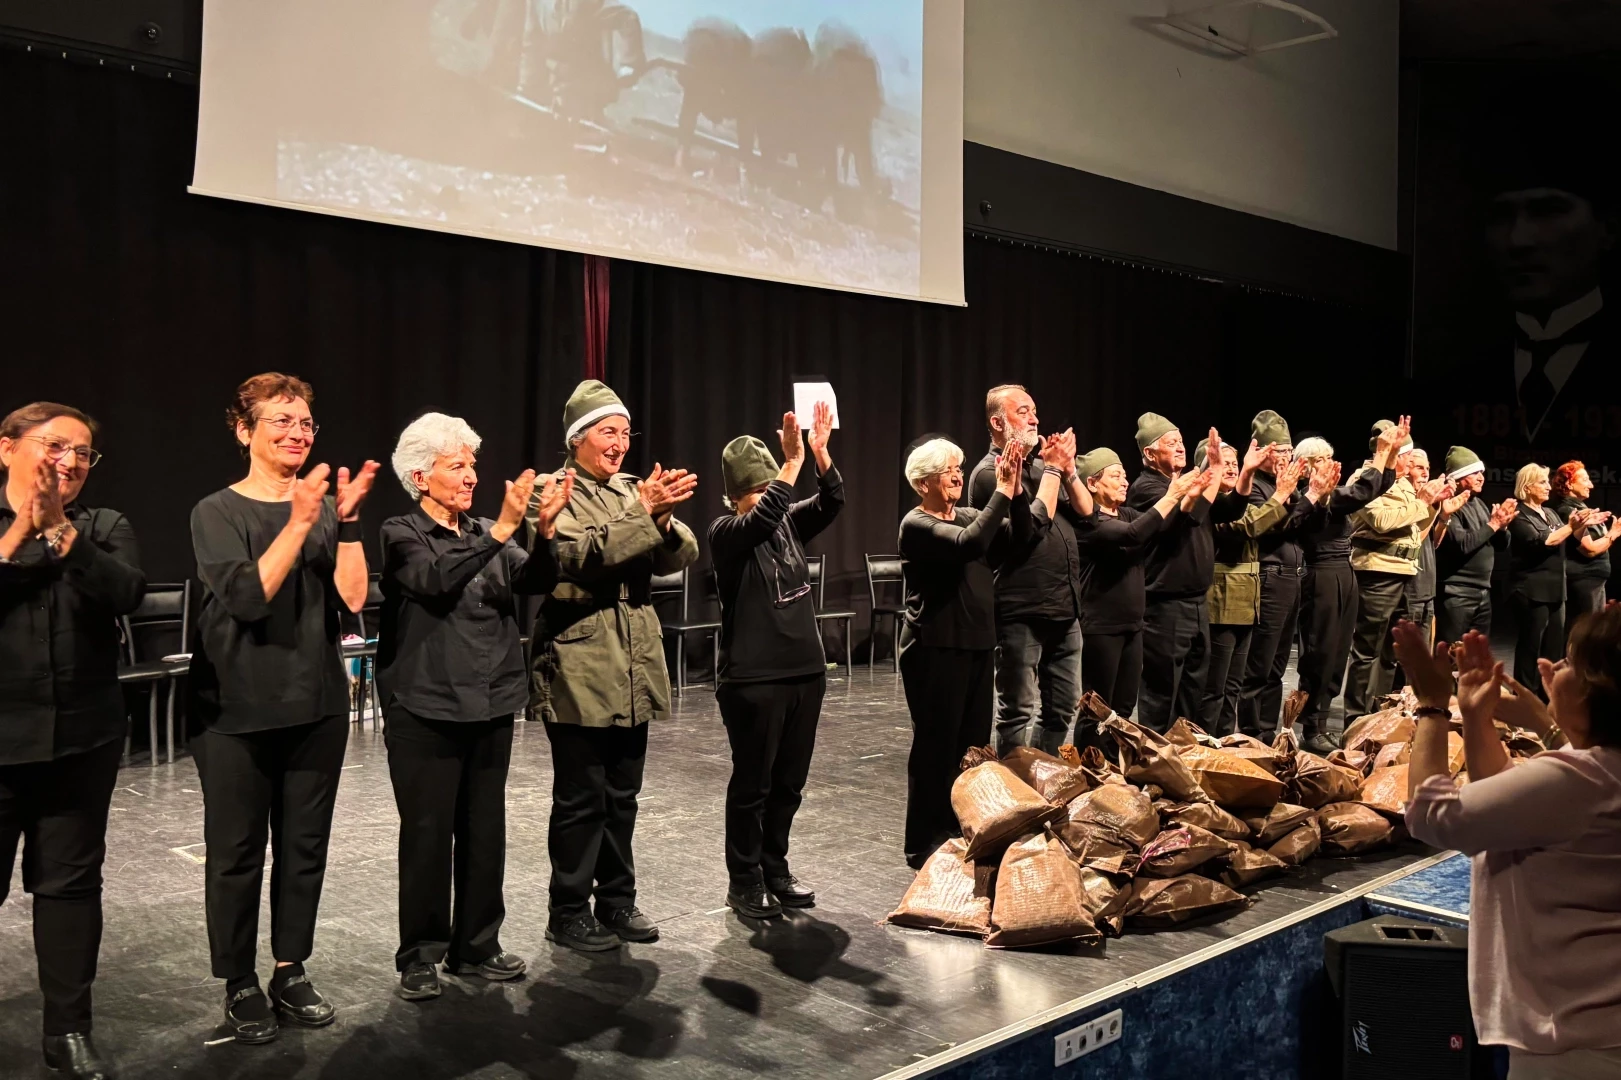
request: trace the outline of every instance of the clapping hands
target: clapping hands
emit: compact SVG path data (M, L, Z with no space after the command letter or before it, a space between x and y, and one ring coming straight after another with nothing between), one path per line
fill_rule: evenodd
M997 460L996 469L997 490L1010 498L1019 493L1022 487L1023 465L1026 454L1024 442L1010 439L1004 446Z
M690 499L695 492L698 478L696 474L681 469L666 471L656 462L649 476L637 485L639 496L643 506L661 527L666 527L675 506Z

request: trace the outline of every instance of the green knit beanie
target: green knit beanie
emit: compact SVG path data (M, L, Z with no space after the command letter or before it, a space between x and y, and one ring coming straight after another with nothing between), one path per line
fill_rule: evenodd
M565 429L565 446L569 447L574 437L604 417L614 415L630 418L628 410L614 391L598 380L585 380L578 384L565 405L563 421Z
M1119 455L1110 448L1100 447L1090 451L1076 460L1075 469L1077 478L1083 482L1087 479L1100 473L1110 466L1122 464Z
M734 502L753 489L769 482L777 477L780 468L765 443L753 436L739 436L727 444L722 453L722 474L725 494Z
M1262 410L1253 418L1251 426L1252 438L1262 448L1272 444L1283 446L1294 446L1289 428L1286 422L1277 412L1270 410Z
M1180 430L1170 420L1156 413L1146 411L1138 419L1138 425L1135 438L1139 450L1145 449L1170 432Z
M1483 471L1485 467L1483 462L1477 454L1468 448L1460 446L1451 446L1445 456L1443 470L1448 477L1454 480Z

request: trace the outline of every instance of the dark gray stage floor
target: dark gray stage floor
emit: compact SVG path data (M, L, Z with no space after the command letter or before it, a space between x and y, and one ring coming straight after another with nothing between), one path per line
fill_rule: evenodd
M106 932L96 996L98 1043L116 1055L126 1077L398 1077L697 1078L872 1078L1241 933L1408 864L1423 852L1386 853L1366 862L1320 860L1261 891L1256 906L1214 925L1159 935L1129 935L1087 955L993 952L972 941L881 926L912 877L899 851L909 727L897 677L858 669L853 681L837 675L830 685L817 754L793 852L793 866L820 891L820 905L802 917L750 926L723 910L722 807L730 760L711 692L689 688L674 720L654 730L637 840L642 907L662 925L663 941L589 959L543 941L548 867L545 846L550 777L547 743L539 726L520 725L509 790L506 947L530 959L528 978L508 985L449 979L441 1000L413 1005L394 997L396 817L380 733L354 729L338 803L322 917L310 974L340 1009L336 1025L321 1031L288 1030L268 1047L215 1044L223 987L209 977L204 929L201 798L192 762L125 769L114 799L106 874ZM14 881L10 900L0 911L0 1076L24 1076L35 1068L39 1022L28 902Z

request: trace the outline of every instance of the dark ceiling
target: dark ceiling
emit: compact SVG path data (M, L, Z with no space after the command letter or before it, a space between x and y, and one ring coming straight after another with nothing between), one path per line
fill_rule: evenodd
M1545 59L1621 50L1621 0L1401 0L1402 15L1401 34L1403 56L1412 59L1499 59L1508 58Z

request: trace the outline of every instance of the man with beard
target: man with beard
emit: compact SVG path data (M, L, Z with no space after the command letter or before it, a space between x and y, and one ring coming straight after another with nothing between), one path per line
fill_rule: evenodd
M1451 446L1443 462L1443 469L1458 493L1441 508L1446 518L1436 546L1438 592L1437 617L1437 639L1457 644L1470 629L1489 636L1492 622L1491 582L1497 550L1505 546L1506 536L1503 531L1517 514L1517 503L1512 497L1493 507L1480 497L1486 477L1484 462L1468 447Z

